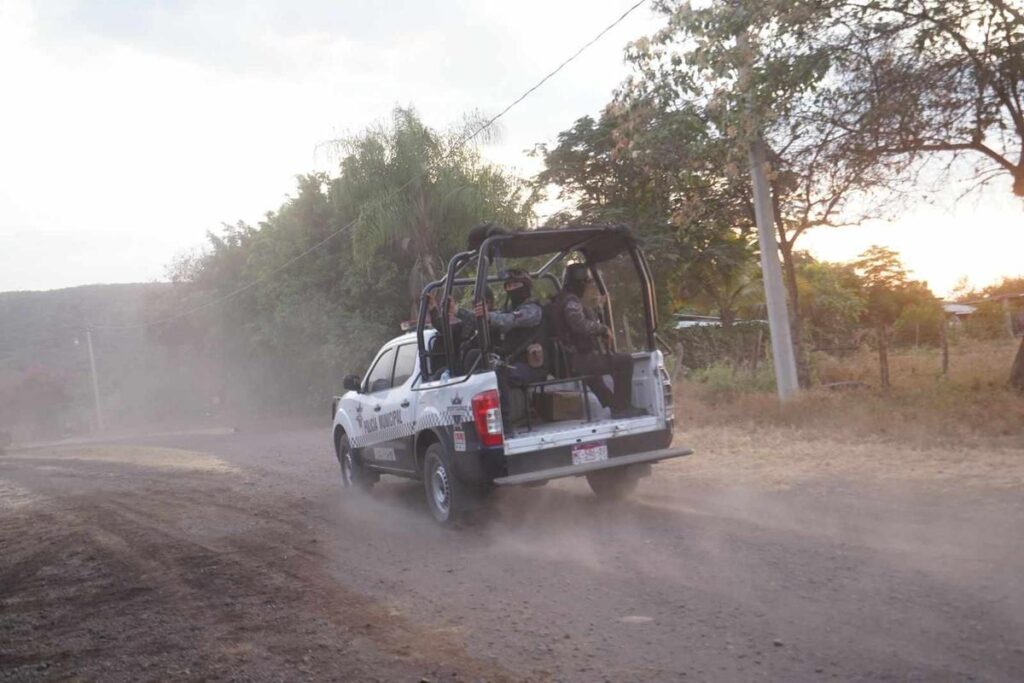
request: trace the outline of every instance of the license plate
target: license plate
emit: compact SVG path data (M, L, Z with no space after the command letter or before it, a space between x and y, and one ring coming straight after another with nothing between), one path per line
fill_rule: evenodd
M604 461L608 459L608 449L606 443L602 442L594 443L578 444L572 447L571 451L572 459L572 464L576 465Z

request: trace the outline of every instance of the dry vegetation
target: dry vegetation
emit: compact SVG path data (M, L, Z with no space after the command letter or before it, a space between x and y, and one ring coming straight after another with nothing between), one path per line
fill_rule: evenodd
M779 405L772 391L756 390L726 391L718 384L683 382L677 391L681 440L694 445L704 456L691 463L694 474L735 478L755 478L773 485L785 485L797 480L832 475L883 480L899 479L1006 487L1024 486L1024 398L1006 388L1005 377L1017 343L1012 340L964 343L950 348L950 377L942 378L940 353L933 349L913 349L891 354L894 387L886 393L877 389L877 361L867 349L844 359L815 358L815 368L820 382L865 382L870 387L844 390L812 389L788 405Z

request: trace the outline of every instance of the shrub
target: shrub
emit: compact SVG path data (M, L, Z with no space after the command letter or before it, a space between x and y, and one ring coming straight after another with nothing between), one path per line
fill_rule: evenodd
M995 301L986 301L978 304L974 313L964 321L964 330L969 338L981 340L1000 339L1008 336L1006 324L1006 315L1000 303Z
M752 365L756 357L761 364L765 356L765 349L771 345L766 326L759 323L740 323L728 327L696 326L673 331L670 336L673 346L682 352L680 361L684 367L692 371L723 363L734 366Z
M713 404L731 402L742 394L752 392L769 392L775 390L774 372L770 361L762 364L753 372L748 368L740 368L728 362L718 362L692 372L688 378L696 385L699 398Z
M893 340L896 344L906 346L937 346L940 342L940 332L944 314L940 304L937 302L914 303L906 308L895 322Z

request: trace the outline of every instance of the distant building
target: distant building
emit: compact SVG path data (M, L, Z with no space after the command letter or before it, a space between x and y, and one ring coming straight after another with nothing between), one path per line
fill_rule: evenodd
M1014 336L1024 336L1024 311L1021 306L1024 302L1024 293L996 295L986 299L967 303L955 302L942 302L943 309L949 319L954 322L963 323L973 314L977 311L977 305L986 302L997 302L1001 303L1006 319L1007 330Z
M955 302L942 302L943 309L947 316L961 323L971 316L978 308L974 305Z
M675 324L675 329L684 329L692 327L722 327L721 318L713 316L704 316L681 313L674 314Z
M721 318L716 316L707 316L684 313L677 313L673 315L674 323L674 328L678 330L696 327L722 327ZM733 321L733 326L752 325L767 325L767 320L747 319L737 319Z

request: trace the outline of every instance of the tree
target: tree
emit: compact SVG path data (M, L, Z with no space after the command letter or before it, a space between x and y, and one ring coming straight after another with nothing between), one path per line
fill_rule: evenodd
M750 226L742 203L736 201L737 187L724 179L707 127L694 109L669 111L651 107L630 109L614 101L605 108L598 120L584 116L570 129L560 133L556 147L538 146L536 153L542 156L546 167L537 177L539 187L557 186L560 199L572 203L569 212L558 217L559 221L628 223L643 237L659 293L658 301L663 313L670 314L684 304L709 307L729 325L735 317L738 304L756 280L757 253L752 244Z
M369 268L381 247L395 248L409 260L409 298L415 302L424 284L441 276L445 257L463 248L468 230L486 217L509 228L524 229L530 221L535 199L527 184L496 167L482 162L477 148L461 143L469 131L480 124L471 117L461 129L442 134L426 126L412 109L396 108L389 126L378 126L339 143L346 154L341 163L341 175L335 188L339 200L357 208L352 238L354 254Z
M667 225L671 211L669 203L672 181L639 149L635 141L622 134L627 118L619 107L608 106L596 121L589 115L577 120L571 129L559 133L557 146L538 145L532 154L542 158L544 167L535 180L538 189L557 186L558 198L572 205L568 218L584 223L628 223L641 230Z
M836 122L813 115L835 96L827 81L832 46L791 39L791 30L805 21L790 3L765 3L752 0L712 4L697 10L682 0L663 0L655 6L668 17L668 25L654 35L635 41L626 52L637 73L619 90L618 101L644 118L651 109L672 114L685 111L702 124L702 153L674 156L679 172L707 177L706 184L724 190L719 196L734 203L726 213L743 232L753 227L752 199L745 171L748 145L755 134L764 139L770 151L768 175L776 216L776 230L789 300L794 343L802 386L809 383L809 368L803 348L803 323L795 251L798 238L811 228L851 224L881 215L885 205L876 191L892 187L892 162L848 155L844 150L845 131ZM650 134L650 126L633 126L641 134ZM872 202L864 198L875 192ZM806 14L806 3L798 3Z
M421 280L441 276L440 265L465 245L465 234L472 225L489 219L519 229L530 220L533 195L525 182L481 160L476 149L457 145L457 133L442 134L425 126L411 110L398 109L389 126L375 126L345 142L338 176L318 173L298 177L296 193L254 227L241 223L208 235L207 249L178 259L171 274L178 284L179 310L228 296L229 304L200 310L196 330L189 327L192 316L173 321L179 330L157 328L160 341L167 346L182 336L199 335L192 345L220 362L230 402L255 409L320 405L345 373L360 372L382 342L395 334L419 297ZM173 308L165 302L154 302L154 307Z
M846 0L821 4L791 37L814 35L815 41L832 46L832 65L841 95L835 108L819 112L821 119L831 121L849 133L847 149L860 156L903 156L916 163L943 154L950 164L962 159L972 167L980 184L1009 174L1013 193L1024 198L1024 9L1013 0Z
M790 119L803 101L811 103L797 116L818 131L835 131L833 158L843 159L853 168L871 169L883 179L917 179L932 160L945 161L938 179L966 165L978 187L1009 174L1013 194L1024 198L1024 9L1010 0L833 0L820 3L801 2L731 3L692 13L701 29L698 47L712 64L729 64L730 45L724 39L736 24L759 27L752 45L765 58L763 73L772 77L759 81L756 72L747 90L755 111L773 112L757 103L782 102L780 122ZM791 98L785 89L757 88L781 77L783 83L808 97L794 98L795 108L774 96L781 93ZM1024 391L1024 340L1011 370L1011 383ZM809 90L800 87L800 78L809 71L817 82Z
M1005 277L1001 281L982 289L980 293L971 293L970 298L987 298L1000 302L1000 307L1004 316L1010 315L1009 327L1012 332L1022 337L1021 341L1012 363L1008 384L1020 393L1024 393L1024 300L1020 296L1024 291L1024 277Z
M729 328L736 319L739 308L753 297L763 303L760 276L756 266L757 250L750 236L735 232L713 233L703 233L704 240L699 240L697 231L691 231L682 242L678 253L679 265L678 295L692 302L708 302L719 317L723 327Z
M1008 329L1014 334L1023 337L1011 365L1008 382L1009 386L1019 392L1024 393L1024 298L1019 297L1024 293L1024 277L1004 277L1000 281L980 290L971 289L964 278L957 286L955 300L962 302L976 304L978 308L967 325L969 331L980 336L1001 336Z
M865 294L864 323L875 329L880 368L881 385L885 390L891 386L888 362L888 346L893 326L903 313L914 305L923 302L934 302L935 298L924 282L910 280L898 254L892 250L873 244L852 264L862 279Z
M936 299L928 298L923 301L907 304L894 324L893 335L894 341L899 344L917 346L925 345L936 346L940 344L945 315L941 303Z
M830 351L854 347L866 305L863 284L853 265L818 261L805 253L799 253L797 266L801 292L801 316L805 323L807 335L816 349Z

